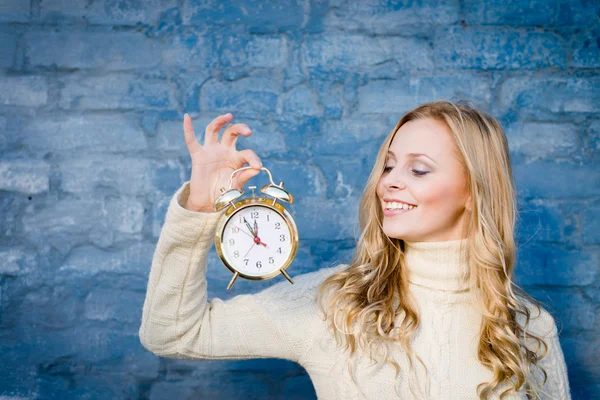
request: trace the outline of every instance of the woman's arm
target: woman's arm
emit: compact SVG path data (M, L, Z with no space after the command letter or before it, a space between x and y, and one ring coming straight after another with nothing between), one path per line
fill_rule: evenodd
M570 400L571 396L566 364L564 356L559 339L559 335L555 321L552 315L543 308L540 308L540 312L538 316L536 309L530 306L532 317L528 330L543 338L548 347L545 357L540 360L538 365L545 369L547 376L546 382L542 387L543 379L543 375L535 367L536 381L541 389L541 399L566 400ZM532 339L527 339L529 349L537 349L537 342Z
M142 322L139 332L140 339L145 348L160 356L173 358L202 359L273 357L298 361L314 336L313 329L318 326L315 302L316 291L327 269L296 277L294 286L284 281L262 292L252 295L241 295L226 301L218 299L207 300L206 270L208 253L214 241L215 230L221 213L193 212L181 206L186 203L190 182L186 182L171 199L165 220L153 258L143 310Z
M556 325L552 318L551 333L545 339L548 346L548 353L540 362L541 366L546 370L547 375L547 381L543 388L543 392L548 397L542 397L550 399L570 400L571 396L565 358L562 350Z

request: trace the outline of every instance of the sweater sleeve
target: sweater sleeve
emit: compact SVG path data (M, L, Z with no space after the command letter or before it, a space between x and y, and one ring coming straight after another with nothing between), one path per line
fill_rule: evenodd
M546 383L541 388L541 399L564 400L571 400L571 395L566 364L564 356L559 339L559 335L555 321L551 314L541 307L540 314L536 317L532 317L530 330L543 338L548 347L545 357L540 360L539 365L546 371L547 377ZM543 376L540 375L536 380L541 384L543 383ZM535 349L533 339L529 347ZM538 313L532 309L532 315L534 316Z
M298 362L311 342L319 326L316 302L316 292L328 269L294 277L295 285L282 281L259 293L251 295L240 295L226 301L216 298L207 301L206 269L209 251L213 243L217 225L222 212L206 213L189 211L183 207L189 193L189 180L175 194L171 199L153 257L139 333L140 340L144 347L159 356L186 359L237 359L270 357L287 359Z

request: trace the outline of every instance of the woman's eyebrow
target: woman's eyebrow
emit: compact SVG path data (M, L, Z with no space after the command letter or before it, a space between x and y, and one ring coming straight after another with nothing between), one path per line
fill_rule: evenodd
M427 155L423 153L409 153L408 152L407 157L412 158L416 158L420 156L423 156L429 159L436 164L438 164L432 158ZM392 150L388 150L388 156L390 155L395 159L396 159L396 155L395 154Z

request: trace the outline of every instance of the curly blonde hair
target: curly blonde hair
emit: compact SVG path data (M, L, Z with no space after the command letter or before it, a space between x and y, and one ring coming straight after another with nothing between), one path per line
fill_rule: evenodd
M539 389L534 382L532 366L537 366L546 381L547 373L538 363L549 351L546 342L528 329L532 305L540 309L540 304L512 281L516 255L514 232L517 215L516 193L506 136L496 120L463 102L435 101L418 107L404 115L383 142L363 193L359 210L360 236L353 259L347 266L324 281L319 290L320 305L339 345L343 345L353 355L359 350L364 351L372 359L392 364L398 377L399 364L387 356L386 344L399 343L409 357L409 370L413 370L411 338L419 325L419 314L408 288L408 276L404 255L405 245L403 240L389 237L382 230L383 209L375 191L385 166L387 151L398 129L409 121L431 118L445 123L449 128L463 165L472 199L472 210L465 228L470 287L477 290L477 306L481 309L482 319L478 349L478 360L493 373L492 381L478 384L477 391L480 398L485 400L501 383L509 386L499 397L518 391L523 387L530 398L539 398ZM537 350L544 348L539 354L528 347L522 339L537 341ZM518 313L526 319L522 327L517 321ZM394 322L398 315L400 323Z

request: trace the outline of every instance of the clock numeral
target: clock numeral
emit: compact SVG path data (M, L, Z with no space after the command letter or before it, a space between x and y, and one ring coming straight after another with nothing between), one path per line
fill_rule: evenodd
M284 234L283 234L281 235L280 236L280 241L283 242L287 239L286 238Z
M256 266L256 267L260 269L262 266L261 262L259 261L257 261Z
M249 259L244 259L245 264L247 267L249 260Z
M276 222L275 225L275 229L277 230L281 229L281 224L278 222Z
M235 240L233 239L229 239L228 243L229 243L230 246L233 246L235 244Z
M269 222L270 221L269 216L269 214L266 215L267 222Z
M251 218L254 219L258 219L259 217L259 212L257 211L252 211L251 214Z
M239 227L235 226L233 226L232 229L232 233L234 233L234 234L239 232L240 231Z
M282 250L280 246L276 252L280 254L282 254Z
M234 252L234 256L235 258L239 258L239 251L237 250L235 251Z
M274 258L273 257L269 257L269 264L274 264Z

